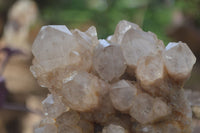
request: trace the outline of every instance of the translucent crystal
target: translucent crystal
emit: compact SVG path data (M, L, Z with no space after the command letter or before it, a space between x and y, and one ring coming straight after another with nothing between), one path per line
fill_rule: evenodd
M48 125L45 125L41 127L36 128L34 131L34 133L57 133L57 127L56 126L51 124L46 124Z
M67 80L63 83L63 88L62 88L60 93L63 97L64 102L66 102L69 106L71 108L75 110L82 111L90 110L95 108L98 106L99 102L99 95L98 95L100 92L101 86L99 82L97 77L93 76L93 75L86 72L78 71L80 72L73 72L75 73L74 76Z
M178 81L181 82L185 81L189 77L194 64L196 61L196 59L194 55L187 45L187 44L180 42L176 43L169 43L166 48L163 54L164 56L164 60L166 68L169 74L173 79Z
M104 124L108 121L111 116L115 115L115 113L116 113L111 101L111 100L108 93L105 93L107 94L103 94L105 95L101 97L101 101L98 108L94 110L92 114L95 122L102 124Z
M130 110L130 115L134 118L140 123L143 124L152 123L165 117L171 113L171 109L169 108L167 104L160 99L157 98L155 99L147 94L140 94L135 98L131 109Z
M136 133L186 133L187 132L182 132L181 129L181 128L178 124L177 122L173 121L171 122L165 122L160 124L160 123L153 125L147 125L141 126L136 129Z
M109 118L106 123L105 126L107 126L111 124L120 126L124 128L125 130L130 131L131 129L131 127L133 124L134 123L130 116L126 114L122 114L118 115L114 115L110 117Z
M56 133L82 133L82 129L80 127L76 126L60 125L58 127L58 132Z
M92 40L92 43L95 47L98 43L97 32L95 27L93 26L91 26L85 33L89 36L90 36Z
M123 127L116 125L110 124L109 126L105 127L104 128L102 133L128 133Z
M128 111L131 107L137 94L137 88L128 81L124 80L121 80L117 82L118 83L113 84L110 90L110 97L114 107L118 110L123 111Z
M73 37L71 32L67 29L67 27L63 25L64 26L46 26L42 27L38 35L33 44L32 48L32 52L39 64L47 71L48 71L60 66L65 65L76 63L78 60L78 56L76 59L76 56L73 56L73 60L71 59L70 58L70 54L76 46L78 44L71 45L71 42L76 42L75 38Z
M94 127L92 123L86 120L80 120L78 124L78 126L82 129L82 133L94 133Z
M97 47L94 52L93 60L93 64L94 68L97 72L101 78L107 81L111 81L118 78L125 72L126 66L125 60L122 53L120 46L109 44L107 41L103 40L99 40L100 44Z
M173 106L173 109L178 112L184 114L182 115L189 117L187 118L192 118L192 112L189 101L188 102L187 97L183 90L184 89L180 89L180 90L172 92L170 96L170 102Z
M166 71L165 73L164 64L162 58L162 54L159 52L155 54L150 54L139 59L137 65L136 76L138 80L139 80L141 84L144 89L152 94L154 94L159 91L158 89L161 84L163 84L165 76Z
M123 20L119 22L116 27L114 34L111 38L112 39L107 39L110 40L112 42L119 44L121 44L123 38L126 32L131 29L137 30L141 30L139 26L136 24L129 22L125 20Z
M122 51L127 64L129 68L134 72L137 66L137 62L139 58L147 55L151 53L155 53L159 50L165 49L163 43L159 40L157 39L156 35L153 34L149 32L145 32L140 30L138 30L131 29L126 32L122 41L121 44Z
M55 120L51 119L52 118L45 117L40 123L40 125L34 129L34 133L57 133L57 128L55 124Z
M77 125L80 120L80 115L75 111L71 110L67 112L66 112L59 116L56 120L56 124L59 125L66 125L70 126Z
M72 32L69 31L66 26L61 26L57 25L55 26L46 26L42 27L32 46L32 52L35 57L34 59L33 66L31 66L31 70L34 75L34 76L38 78L40 84L45 87L49 87L49 86L45 84L50 84L47 79L49 79L49 78L46 74L58 68L75 67L73 68L78 67L78 69L82 69L88 71L91 69L92 63L92 56L94 47L96 46L98 41L95 32L97 31L93 28L88 29L88 31L84 32L78 31L80 30L75 30Z
M61 100L61 97L51 94L49 95L48 96L45 100L44 99L42 103L43 105L44 114L49 117L54 118L56 118L64 112L67 111L68 107L65 107L67 106L63 104Z
M48 117L44 117L46 118L43 118L40 122L39 126L44 126L48 124L53 125L54 125L56 121L55 120L55 119Z
M165 49L162 40L159 40L155 34L150 32L145 32L135 24L124 20L119 22L113 35L107 37L107 40L102 39L98 40L97 35L96 28L92 26L87 31L83 32L77 29L72 30L68 30L66 26L59 25L55 26L46 26L42 27L33 45L32 51L34 56L33 63L30 69L34 76L42 87L47 87L51 94L42 102L45 116L35 130L35 133L192 133L192 111L189 103L182 88L184 82L189 76L196 59L191 51L186 44L181 42L175 43L169 43Z

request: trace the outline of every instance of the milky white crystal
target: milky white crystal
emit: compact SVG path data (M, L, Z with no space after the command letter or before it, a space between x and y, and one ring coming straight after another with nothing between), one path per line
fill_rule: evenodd
M169 43L164 52L163 51L165 65L167 70L169 74L172 78L172 79L177 80L184 81L189 77L194 64L196 61L196 59L194 55L187 45L187 44L180 42L176 43Z
M96 30L93 28L88 29L88 31L84 32L78 31L80 30L69 31L66 26L53 26L49 25L51 26L44 26L40 31L33 44L32 51L32 52L35 57L35 62L33 62L34 66L31 67L32 72L34 72L36 77L39 77L40 73L46 73L51 71L59 67L63 67L78 66L80 70L81 69L86 70L90 70L92 63L92 53L93 49L97 43Z
M189 78L191 71L196 59L187 44L180 42L176 43L172 42L165 47L162 41L158 39L154 33L144 31L137 25L127 21L123 20L119 22L113 35L109 36L106 40L102 39L98 40L96 29L94 25L84 32L77 29L69 30L66 26L60 25L51 25L42 27L33 44L32 51L34 56L33 63L30 69L40 85L49 89L50 93L42 103L44 112L44 118L35 129L35 133L192 133L192 113L190 105L182 88L185 81Z
M32 49L33 54L40 65L47 71L51 70L62 65L67 65L73 63L74 63L78 60L71 60L70 57L70 53L72 50L76 45L71 45L71 42L75 42L75 38L73 37L71 32L64 26L44 26L40 31L37 37L34 42Z
M61 90L61 95L63 96L63 100L68 104L69 104L69 107L75 110L84 111L96 108L98 105L100 100L98 95L100 92L101 86L99 82L98 83L98 78L86 72L79 71L81 72L77 72L73 78L67 82L66 82L63 84L63 88Z
M47 124L41 127L36 128L34 131L36 133L57 133L57 127L54 125Z
M110 90L110 97L114 107L118 110L123 111L128 111L131 107L137 94L137 88L132 84L128 81L124 80L121 80L117 82L118 83L113 84Z
M44 114L49 117L54 118L58 117L60 115L64 112L68 110L68 107L62 103L61 97L59 96L55 96L57 95L50 94L46 99L42 101Z
M132 107L130 110L130 115L134 118L140 123L145 124L152 123L165 117L171 113L171 109L169 108L165 102L160 99L155 99L149 95L147 94L139 94L134 100Z
M140 58L137 63L136 76L137 78L140 82L143 88L147 91L152 94L156 94L154 93L158 92L158 87L162 84L163 84L165 76L165 71L164 64L163 60L162 55L159 51L158 53L153 53L146 56Z
M131 29L137 30L141 30L139 26L136 24L129 22L125 20L121 20L123 21L120 21L117 25L113 36L108 39L109 40L112 42L119 44L121 44L123 38L126 32Z
M59 125L63 125L61 124L71 126L73 125L77 125L80 120L80 115L75 111L71 110L69 111L64 113L58 117L56 119L56 123Z
M55 120L54 120L50 118L47 117L42 120L37 128L35 128L34 132L37 133L57 133L57 128L55 124Z
M97 72L101 78L107 81L112 81L113 79L117 79L125 72L126 66L125 60L122 53L120 46L110 44L105 40L100 40L99 44L96 48L94 52L93 60L93 64L94 68Z
M159 40L157 39L156 35L153 34L149 32L146 32L139 30L130 29L125 33L122 41L120 46L121 46L124 57L129 68L131 68L132 71L136 71L135 70L137 66L138 59L144 56L146 56L152 53L157 53L157 51L165 49L163 47L163 43Z

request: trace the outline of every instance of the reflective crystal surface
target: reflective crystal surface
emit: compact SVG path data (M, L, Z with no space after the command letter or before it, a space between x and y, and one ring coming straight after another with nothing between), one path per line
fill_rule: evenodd
M132 84L128 81L124 80L122 80L118 81L119 82L113 84L110 90L110 97L113 105L117 110L124 111L129 111L129 109L130 109L137 94L137 88Z
M155 122L159 120L160 120L165 117L171 113L171 109L165 102L158 98L155 99L149 95L148 95L144 93L139 95L135 98L131 109L130 110L130 115L134 118L139 122L143 124L146 124Z
M97 47L94 52L93 60L93 64L94 68L97 72L99 76L103 79L107 81L112 81L113 79L117 79L125 72L126 66L125 60L122 53L120 46L114 45L109 43L105 40L99 40L99 44Z
M155 34L154 34L150 32L145 32L140 30L130 29L125 33L123 38L122 41L121 46L123 53L124 57L129 68L134 72L137 67L137 63L138 59L149 54L155 53L160 50L163 50L164 45L163 45L162 41L158 40Z
M69 30L65 25L51 25L42 27L32 46L32 52L34 56L33 63L30 69L34 76L42 87L48 88L50 93L42 103L44 114L44 118L34 130L35 133L192 133L192 113L191 108L183 89L183 85L189 77L196 59L192 52L186 44L181 42L175 43L170 43L165 47L162 41L158 39L154 33L144 31L136 24L123 20L119 22L113 35L109 36L106 40L97 38L96 28L93 26L84 32L77 29Z
M194 64L196 62L196 58L190 49L187 45L187 44L180 42L176 43L172 42L166 46L164 53L163 51L165 65L167 70L167 71L171 77L175 80L181 81L185 81L189 77Z
M47 116L53 118L55 118L62 114L64 112L68 110L68 107L62 103L61 98L61 97L51 94L46 98L46 99L42 101L43 106L43 110L46 117Z

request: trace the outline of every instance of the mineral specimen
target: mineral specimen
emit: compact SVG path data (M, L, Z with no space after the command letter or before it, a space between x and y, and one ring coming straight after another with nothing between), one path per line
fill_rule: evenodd
M192 118L192 114L190 106L183 90L183 86L185 82L189 77L196 58L186 44L181 42L175 43L169 43L165 48L163 42L157 38L156 34L149 32L145 32L136 24L124 20L119 22L115 31L114 35L109 36L107 40L102 39L98 40L95 27L90 27L85 33L77 29L70 31L65 25L58 26L52 25L42 27L33 45L32 52L34 56L33 64L31 70L35 78L37 78L40 85L49 89L50 93L47 98L43 102L44 118L41 122L35 129L35 133L192 133L192 128L191 124Z

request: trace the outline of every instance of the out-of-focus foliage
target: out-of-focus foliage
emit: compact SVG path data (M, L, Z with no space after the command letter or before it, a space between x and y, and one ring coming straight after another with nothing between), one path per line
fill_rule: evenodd
M190 19L193 19L196 25L200 26L200 0L177 0L176 3L176 7L184 12L185 15L191 17Z
M166 35L166 29L169 25L171 21L173 11L176 9L183 10L188 13L195 13L194 15L200 13L200 9L197 4L199 0L55 0L37 0L40 10L41 16L46 24L64 24L71 28L79 28L85 31L89 26L94 25L97 27L99 38L104 38L113 33L116 25L120 20L124 19L138 24L146 31L151 31L156 33L160 39L164 40L166 44L169 40Z

